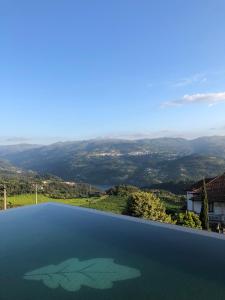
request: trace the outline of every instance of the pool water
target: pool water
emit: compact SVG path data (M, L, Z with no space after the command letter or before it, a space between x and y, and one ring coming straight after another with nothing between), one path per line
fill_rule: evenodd
M0 300L71 300L102 299L123 300L127 299L166 300L211 300L225 300L225 240L222 235L195 233L198 231L181 229L176 226L140 221L134 218L118 216L70 206L51 203L9 210L0 214Z

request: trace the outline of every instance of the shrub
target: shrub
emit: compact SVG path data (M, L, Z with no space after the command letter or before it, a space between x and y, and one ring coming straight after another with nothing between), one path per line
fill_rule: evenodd
M154 194L146 192L135 192L130 195L127 202L127 214L137 217L168 223L174 223L176 222L172 221L171 216L167 214L166 213L164 204L160 201L161 200L154 195Z
M198 215L193 212L186 211L185 213L179 213L177 216L177 224L182 226L186 226L186 227L202 229L201 222Z

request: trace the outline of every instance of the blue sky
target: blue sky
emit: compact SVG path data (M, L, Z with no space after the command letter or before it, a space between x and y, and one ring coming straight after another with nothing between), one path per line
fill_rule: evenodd
M203 135L225 134L225 0L219 0L114 0L110 1L100 0L41 0L37 1L23 0L0 0L0 86L1 120L0 143L29 142L49 143L58 140L79 139L99 137L134 137L183 136L188 138Z

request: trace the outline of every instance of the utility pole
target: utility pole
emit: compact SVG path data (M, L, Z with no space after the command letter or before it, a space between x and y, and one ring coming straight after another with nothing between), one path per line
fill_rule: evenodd
M38 186L36 183L35 188L35 204L38 204Z
M6 186L5 183L3 187L4 197L3 206L3 210L6 210L7 208L7 197Z

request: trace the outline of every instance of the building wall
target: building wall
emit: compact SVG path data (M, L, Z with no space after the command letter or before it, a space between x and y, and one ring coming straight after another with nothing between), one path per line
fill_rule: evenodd
M201 201L192 201L192 198L193 196L191 192L187 192L187 210L189 211L193 211L198 214L201 212L201 205L202 205ZM225 202L214 202L214 211L209 213L211 216L216 215L224 215L225 217Z
M212 213L217 214L225 214L225 202L214 202L214 212Z
M187 192L187 210L189 211L193 211L193 207L192 194L191 192Z
M187 210L189 211L193 211L193 201L191 200L187 200Z
M193 195L191 192L187 192L187 209L188 211L192 211L198 214L201 212L201 201L192 201Z
M201 212L201 205L202 205L201 201L193 201L193 211L198 214Z
M194 201L188 200L187 203L187 210L194 211L194 212L199 214L201 211L201 201ZM225 216L225 202L214 202L214 211L209 214L214 215L219 215L224 214Z

